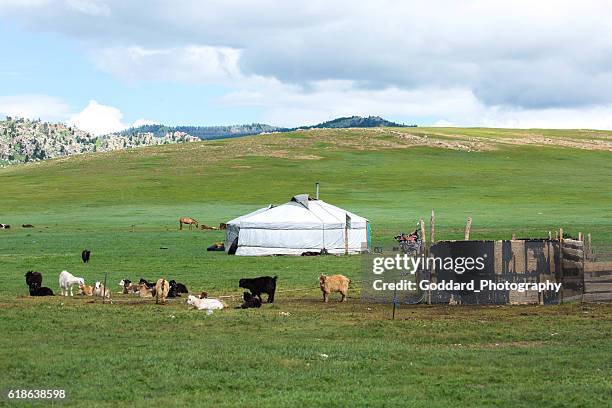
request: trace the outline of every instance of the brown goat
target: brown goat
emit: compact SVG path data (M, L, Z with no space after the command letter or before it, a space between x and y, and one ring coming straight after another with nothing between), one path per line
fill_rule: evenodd
M323 298L324 302L328 302L328 297L330 293L337 292L341 293L342 297L341 302L345 301L348 294L348 288L350 281L348 278L342 275L330 275L332 276L321 275L319 279L320 287L323 293Z
M80 287L80 295L91 296L93 296L93 289L95 289L91 286L83 284L82 284L78 287Z

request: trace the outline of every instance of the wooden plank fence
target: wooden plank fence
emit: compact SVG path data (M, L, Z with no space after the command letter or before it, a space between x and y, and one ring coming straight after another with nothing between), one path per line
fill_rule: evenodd
M584 266L584 293L582 299L583 302L593 302L612 301L612 262L599 262L585 261Z

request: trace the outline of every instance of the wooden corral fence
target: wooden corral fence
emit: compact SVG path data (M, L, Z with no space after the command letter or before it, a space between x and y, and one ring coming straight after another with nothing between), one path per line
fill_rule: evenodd
M584 293L582 297L582 301L587 302L591 302L612 301L612 262L599 262L585 261L584 266Z
M493 299L474 299L470 299L463 295L459 302L477 303L482 300L496 303L521 304L536 304L559 303L571 301L593 302L612 301L612 262L596 262L588 241L580 234L579 239L519 239L488 241L439 241L430 247L430 251L438 256L455 255L474 257L483 253L487 254L489 261L489 276L494 279L506 279L518 282L541 282L548 281L562 284L560 292L517 291L511 290L505 295L498 295ZM451 278L454 274L447 271L433 270L427 278L434 282ZM445 303L449 300L445 298L434 299L429 293L427 302L432 303ZM450 301L456 301L455 295Z

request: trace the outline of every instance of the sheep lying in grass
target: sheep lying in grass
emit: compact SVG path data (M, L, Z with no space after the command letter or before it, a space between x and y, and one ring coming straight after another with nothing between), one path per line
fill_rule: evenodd
M155 289L150 288L146 283L140 283L139 286L139 296L142 298L152 298L154 295Z
M127 279L123 279L119 282L119 286L123 288L122 292L119 293L126 294L132 294L139 293L139 285L131 282L132 281L126 278Z
M96 296L101 297L110 298L110 289L105 287L101 282L95 282L93 290L93 295Z
M216 310L220 310L228 306L218 299L210 298L206 298L200 299L193 295L189 295L187 300L187 304L199 310L205 310L209 311Z

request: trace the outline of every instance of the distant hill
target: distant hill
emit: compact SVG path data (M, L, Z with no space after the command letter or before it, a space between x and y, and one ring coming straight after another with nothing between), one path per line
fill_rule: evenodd
M277 132L287 132L297 130L328 128L362 128L385 127L404 127L405 125L394 123L377 116L362 117L357 116L339 118L312 126L305 126L293 128L286 128L257 123L242 125L216 126L169 126L158 124L145 125L102 136L96 136L62 123L49 123L36 120L7 117L5 121L0 121L0 166L35 161L84 153L125 149L143 146L178 143L231 138Z
M416 125L410 125L398 124L384 119L378 116L360 117L362 116L352 116L350 117L343 117L311 126L305 126L297 128L298 129L327 128L361 128L384 127L416 127Z
M384 119L378 116L363 117L359 116L353 116L339 118L311 126L301 126L293 128L280 127L264 124L257 123L241 125L215 126L169 126L158 124L150 124L134 128L130 128L113 134L123 136L136 135L144 133L149 133L156 137L160 137L172 132L181 132L203 140L211 140L238 137L275 132L286 132L301 129L326 128L353 128L358 127L362 128L381 127L406 127L406 125L395 123ZM417 125L410 125L411 128Z
M149 133L156 137L160 137L172 132L181 132L203 140L212 140L216 139L238 137L266 133L281 131L288 131L289 129L263 124L252 123L254 124L240 125L216 126L169 126L158 124L145 125L134 128L130 128L120 132L115 133L115 135L125 136L145 133Z

